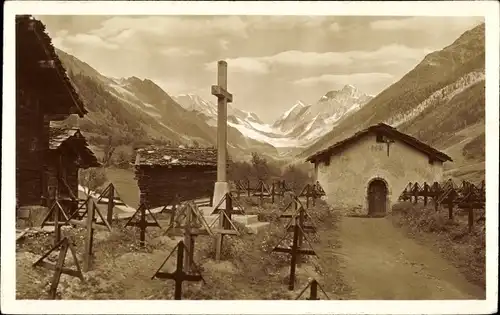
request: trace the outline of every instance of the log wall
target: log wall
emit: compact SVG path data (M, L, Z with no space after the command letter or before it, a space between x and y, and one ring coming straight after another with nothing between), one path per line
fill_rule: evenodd
M140 191L140 202L144 203L153 208L170 204L177 193L180 201L189 200L212 196L215 182L217 177L216 168L202 168L197 166L179 167L174 167L170 168L164 167L155 167L141 166L136 168L136 177Z
M46 182L45 163L49 139L49 121L45 120L40 104L37 100L27 94L17 90L16 98L16 195L19 206L32 205L38 205L42 204L42 197L45 192Z

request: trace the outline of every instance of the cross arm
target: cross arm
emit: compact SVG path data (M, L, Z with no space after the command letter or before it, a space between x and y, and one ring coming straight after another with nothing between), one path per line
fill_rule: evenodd
M233 98L231 93L230 93L220 86L217 85L213 85L211 89L213 95L217 96L219 98L225 98L229 103L232 102Z
M145 222L144 224L140 222L130 222L129 224L128 222L126 226L131 226L144 227L142 226L149 227L159 227L159 225L155 222Z
M183 280L181 281L201 281L202 279L201 275L189 275L183 272L181 273L174 272L174 273L161 272L157 272L154 277L160 279Z

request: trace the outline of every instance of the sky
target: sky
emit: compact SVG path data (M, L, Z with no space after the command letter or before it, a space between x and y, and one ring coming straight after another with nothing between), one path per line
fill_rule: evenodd
M104 75L118 78L135 76L139 78L153 80L171 96L188 93L196 94L209 101L216 102L216 97L211 94L211 86L217 83L216 65L218 60L226 60L228 64L228 91L233 94L233 106L256 113L264 122L271 123L299 100L309 104L315 102L328 91L340 89L348 83L368 94L376 95L395 82L419 63L428 53L448 46L464 32L483 22L483 18L473 17L321 16L131 16L51 15L47 16L37 16L46 26L55 46L87 63Z

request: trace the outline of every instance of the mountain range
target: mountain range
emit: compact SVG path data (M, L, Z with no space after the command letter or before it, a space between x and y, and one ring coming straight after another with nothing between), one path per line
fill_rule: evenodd
M216 144L217 105L194 94L185 94L171 96L154 82L148 79L141 79L136 77L122 78L106 77L86 63L61 50L55 49L75 86L87 105L90 114L78 122L80 128L85 131L91 143L99 144L106 140L101 135L111 135L121 143L148 142L166 143L171 142L188 145L212 146ZM249 156L253 150L273 158L290 158L330 130L338 120L358 109L371 98L350 85L346 85L343 89L336 91L329 91L314 104L307 105L299 101L288 110L273 124L266 124L254 113L243 110L232 104L228 104L228 149L233 156L245 158Z
M239 109L237 104L228 104L228 149L234 158L248 158L254 150L273 159L286 159L303 161L305 157L334 143L369 125L384 122L448 153L455 161L448 167L450 174L473 176L484 171L485 68L484 23L462 34L456 41L441 50L430 53L408 73L376 96L368 95L349 84L338 90L328 91L315 102L310 105L298 100L273 123L266 124L254 113ZM216 142L217 105L194 94L170 95L151 80L134 77L124 78L106 77L86 63L63 51L56 50L70 77L87 106L89 113L85 118L79 120L79 126L93 144L104 142L103 135L111 135L123 143L142 143L153 142L163 144L170 142L191 145L214 146Z

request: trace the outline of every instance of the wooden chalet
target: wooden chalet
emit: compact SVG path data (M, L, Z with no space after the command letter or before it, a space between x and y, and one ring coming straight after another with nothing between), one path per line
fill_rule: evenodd
M50 136L47 168L48 199L48 205L52 204L57 192L59 202L71 213L75 210L78 202L78 173L79 169L85 169L91 167L99 167L100 165L95 155L88 147L88 143L78 128L60 128L50 127Z
M163 206L170 204L176 196L178 201L190 200L198 198L211 197L217 177L217 150L210 148L192 148L158 147L153 146L146 148L138 149L136 152L135 166L136 170L136 177L140 191L140 202L152 208Z
M48 165L50 158L49 136L50 132L50 121L57 121L66 119L69 115L76 114L82 117L87 113L83 103L70 81L51 43L51 39L45 32L45 25L31 16L21 15L16 17L16 188L17 206L34 206L44 204L48 193L49 170Z

